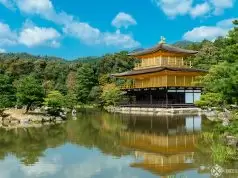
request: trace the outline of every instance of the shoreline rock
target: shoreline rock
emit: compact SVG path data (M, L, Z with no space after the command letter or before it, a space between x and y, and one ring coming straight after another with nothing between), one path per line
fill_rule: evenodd
M36 127L52 124L59 123L63 123L66 118L65 117L55 116L51 116L44 113L36 112L30 112L26 114L25 115L24 110L20 109L9 109L3 112L8 116L6 117L1 117L0 120L0 127L4 127L7 128L11 127L15 128L20 127Z
M203 110L204 115L211 121L222 121L222 125L225 126L229 126L230 122L231 119L232 121L232 115L230 111L225 109L223 110L225 111L211 110Z
M237 148L238 150L238 138L234 136L228 135L226 136L225 137L227 147L228 146L232 146L230 147Z

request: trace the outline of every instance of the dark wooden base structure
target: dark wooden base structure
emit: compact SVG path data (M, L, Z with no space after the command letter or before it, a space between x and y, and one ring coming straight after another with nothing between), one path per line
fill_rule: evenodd
M201 88L191 87L187 88L175 87L161 87L159 88L151 88L135 89L125 90L128 97L128 101L121 104L121 106L128 107L147 107L151 108L155 107L168 108L174 107L172 108L190 107L194 107L194 105L195 101L199 100L201 95Z

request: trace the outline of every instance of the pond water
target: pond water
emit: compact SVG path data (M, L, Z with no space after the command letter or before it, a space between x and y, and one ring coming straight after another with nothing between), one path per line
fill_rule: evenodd
M30 178L34 177L57 178L131 178L176 177L200 177L210 177L210 170L207 166L212 164L209 156L198 151L196 146L200 133L209 128L209 124L206 119L203 119L199 116L154 117L150 116L138 116L114 114L110 114L94 110L91 110L83 112L79 112L76 118L72 118L63 124L47 126L40 128L14 129L8 130L0 129L0 178Z

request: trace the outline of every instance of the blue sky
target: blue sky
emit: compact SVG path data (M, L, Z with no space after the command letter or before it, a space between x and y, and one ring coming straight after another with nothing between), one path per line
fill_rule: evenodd
M160 41L160 36L165 36L167 43L172 43L182 40L200 41L205 38L211 40L215 39L218 36L225 36L228 30L232 28L232 20L238 16L238 4L236 0L0 0L0 52L26 52L38 55L50 55L73 59L77 57L88 56L99 56L106 53L117 52L123 50L129 50L137 48L144 48L152 46Z

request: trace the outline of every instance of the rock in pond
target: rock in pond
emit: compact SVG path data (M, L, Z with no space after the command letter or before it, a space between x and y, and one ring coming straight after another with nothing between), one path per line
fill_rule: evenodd
M238 138L234 136L226 136L226 141L228 146L237 147L238 147Z

